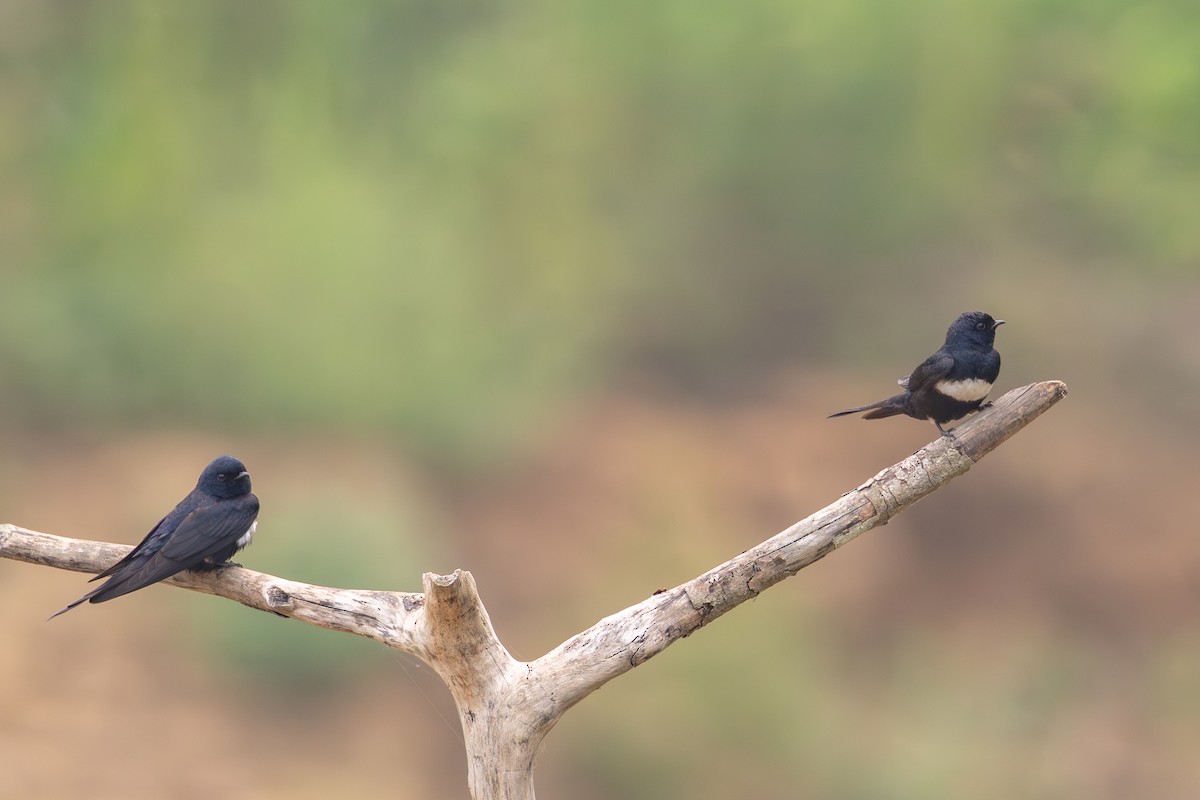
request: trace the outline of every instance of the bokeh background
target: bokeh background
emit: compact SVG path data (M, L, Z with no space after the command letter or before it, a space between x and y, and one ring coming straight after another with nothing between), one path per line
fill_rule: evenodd
M54 533L134 544L217 453L247 461L264 508L246 566L320 584L418 590L422 571L473 570L500 636L518 658L534 658L601 617L688 578L771 535L926 443L933 428L911 420L824 420L828 411L877 399L934 347L957 312L978 308L1003 318L1001 391L1049 377L1068 381L1069 398L951 487L588 698L557 726L538 765L539 794L548 798L1193 798L1200 795L1200 544L1193 511L1200 440L1200 14L1191 0L1102 0L627 2L93 2L7 1L0 18L0 520ZM0 560L0 796L28 798L466 798L465 763L449 696L424 665L375 645L163 587L44 623L44 617L84 591L83 576Z

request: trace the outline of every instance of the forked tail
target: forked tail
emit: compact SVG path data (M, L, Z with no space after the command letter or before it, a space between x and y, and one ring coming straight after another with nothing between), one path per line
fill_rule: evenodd
M827 418L839 417L866 411L870 412L863 415L863 419L875 419L904 414L908 393L902 393L871 404L839 411L831 414Z

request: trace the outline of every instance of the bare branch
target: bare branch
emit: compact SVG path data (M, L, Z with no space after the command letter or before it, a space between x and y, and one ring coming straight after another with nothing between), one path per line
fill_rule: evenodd
M820 511L698 577L599 621L533 662L516 661L497 638L470 572L424 576L424 594L328 588L301 583L233 566L211 573L184 572L165 582L231 599L243 604L322 627L362 635L422 658L445 679L458 705L468 756L470 789L475 800L534 800L532 767L546 735L566 710L613 678L637 666L759 593L816 561L870 528L880 525L957 476L1066 395L1065 384L1049 380L1010 391L988 409L956 428L953 437L941 438L889 468ZM0 525L0 557L82 572L100 572L130 551L128 546L76 540Z
M423 657L424 651L415 635L424 603L423 594L332 588L297 582L239 567L230 567L212 572L182 572L164 581L169 584L231 599L249 607L300 620L316 626L360 635ZM131 550L131 546L75 539L31 531L9 524L0 524L0 557L79 572L98 573L123 557Z
M1008 392L984 412L959 425L952 438L943 436L823 509L703 575L606 618L531 664L557 689L556 695L564 710L606 682L640 664L760 592L814 562L870 528L882 524L961 473L1067 394L1066 385L1058 381L1045 381Z

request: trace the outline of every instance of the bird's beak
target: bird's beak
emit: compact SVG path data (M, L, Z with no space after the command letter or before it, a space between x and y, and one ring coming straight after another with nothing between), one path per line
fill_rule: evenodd
M994 330L1001 325L1005 324L1005 320L995 320L993 326L992 325L992 330Z
M244 477L249 477L249 472L247 471L242 471L236 476L235 480Z

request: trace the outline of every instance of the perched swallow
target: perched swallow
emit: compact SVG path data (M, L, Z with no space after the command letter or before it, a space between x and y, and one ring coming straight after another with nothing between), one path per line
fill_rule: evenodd
M897 381L906 390L882 401L833 413L829 418L867 411L863 418L874 419L904 414L914 418L931 420L942 435L951 435L941 425L979 409L998 376L1001 362L1000 354L993 348L996 328L1004 323L983 312L974 311L961 314L949 327L943 346L914 369L910 375Z
M84 602L99 603L133 592L186 570L210 570L223 567L236 552L249 544L256 528L259 501L251 492L250 476L240 461L228 455L218 457L203 470L195 488L127 555L92 579L109 578L105 583L71 603L50 617L52 619Z

